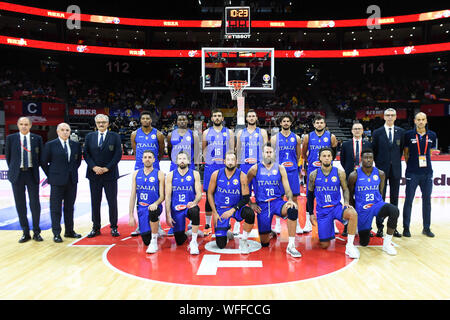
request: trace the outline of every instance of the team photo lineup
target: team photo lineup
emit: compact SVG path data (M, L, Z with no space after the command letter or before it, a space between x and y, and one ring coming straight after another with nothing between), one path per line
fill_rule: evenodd
M246 127L236 133L224 126L222 110L214 109L211 113L211 126L204 131L201 136L187 127L187 113L178 113L175 129L167 135L168 151L171 160L170 171L166 176L160 169L159 163L164 153L165 137L160 131L152 127L151 113L144 111L140 114L141 127L131 134L132 145L136 155L135 170L133 174L129 207L129 225L137 228L133 235L140 235L149 255L158 252L158 236L165 236L158 219L164 210L169 228L168 235L174 236L177 245L182 245L190 237L188 249L192 255L200 254L196 237L214 233L217 246L222 250L230 239L239 234L239 247L242 254L249 254L248 237L256 221L261 247L269 246L270 239L280 232L280 218L286 220L289 238L286 253L298 259L303 255L294 247L296 233L311 232L313 226L318 228L320 247L326 249L337 232L335 219L345 226L344 232L347 239L345 254L356 260L361 256L354 242L355 235L359 235L361 245L366 247L370 240L373 219L380 225L387 217L387 229L382 248L388 255L396 255L397 251L390 241L397 230L399 210L394 204L384 202L386 175L384 171L374 166L378 148L377 144L363 147L361 132L352 139L355 149L348 173L342 169L333 166L337 144L336 137L326 129L325 117L317 115L312 119L314 130L302 138L290 131L294 120L288 112L278 117L279 131L270 135L263 129L259 128L257 114L253 109L246 112ZM18 127L21 132L8 136L6 147L6 160L11 167L9 174L23 231L19 244L31 239L24 205L25 189L27 185L33 216L33 240L42 241L39 229L39 199L30 188L35 170L42 166L51 186L50 205L54 242L62 242L61 233L62 204L64 200L65 237L80 238L73 227L73 209L76 198L77 171L83 157L87 164L86 176L89 180L93 226L88 238L100 235L100 206L103 189L107 197L112 237L118 237L117 180L119 176L117 165L121 158L122 150L118 134L108 131L109 117L101 114L95 116L96 131L87 135L83 151L78 143L70 140L70 125L61 122L57 128L58 138L43 145L39 138L30 134L31 120L26 117L19 118ZM416 167L431 168L430 151L435 145L436 137L434 132L426 130L426 115L421 112L415 115L415 137L426 135L423 155L419 152ZM204 163L203 185L201 177L195 166L195 147L201 140ZM204 211L206 223L203 230L199 230L202 192L207 195ZM388 129L392 129L396 111L390 107L384 113ZM403 236L410 237L407 213L411 204L405 201ZM303 211L299 209L300 186L305 180L306 205ZM423 233L430 237L434 236L430 229L430 212L425 216ZM20 153L13 152L13 139L21 142L22 149ZM305 227L300 227L299 212L306 213ZM404 149L405 132L396 137ZM362 124L355 122L351 130L362 131ZM29 136L35 138L37 147L33 149L33 143L27 142ZM278 221L272 231L272 223L274 215ZM232 232L230 222L232 217L236 222ZM423 199L430 198L431 191L423 194ZM18 172L13 172L14 165L20 165ZM406 146L405 156L409 159L409 150ZM383 234L383 226L377 232ZM392 140L392 133L386 137Z
M0 240L0 288L0 300L146 300L141 310L147 314L160 310L166 318L220 318L233 315L273 318L279 311L314 316L337 312L335 306L299 304L311 300L348 302L353 311L353 300L446 300L450 298L449 209L450 203L450 76L450 9L447 2L348 2L212 0L141 2L14 1L0 2ZM118 310L115 306L95 308L101 313ZM397 310L424 308L414 304Z

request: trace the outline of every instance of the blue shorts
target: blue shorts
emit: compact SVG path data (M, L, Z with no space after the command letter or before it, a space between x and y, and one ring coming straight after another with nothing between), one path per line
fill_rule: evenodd
M147 206L138 205L137 208L138 222L139 230L140 234L144 234L151 233L150 220L150 216L149 211ZM162 205L158 205L158 214L160 215L162 211Z
M380 209L387 203L383 201L379 201L371 206L369 208L365 209L362 207L356 207L358 216L358 231L369 230L371 230L372 225L373 217L377 216L380 210Z
M261 212L257 216L258 230L260 234L265 234L271 232L271 227L273 216L274 215L281 217L281 213L283 205L287 202L281 198L277 198L269 202L257 202L257 205L261 208Z
M335 238L334 224L334 220L337 220L341 222L345 225L348 221L343 219L344 208L342 204L339 203L338 205L332 207L324 208L317 208L317 219L318 229L319 241L329 241Z
M230 219L233 218L237 221L239 222L243 220L241 214L244 207L242 207L242 208L235 212L232 216L227 219L217 220L217 224L215 227L215 234L216 238L218 237L225 236L227 235L227 231L230 227ZM219 209L218 207L217 212L219 216L225 212L231 208L225 208Z
M214 171L224 168L226 166L223 164L205 164L204 170L203 181L203 191L207 192L208 190L210 179Z
M286 170L287 175L289 183L293 196L296 196L300 195L300 183L299 172L298 170L294 170L290 171Z
M175 210L172 206L171 211L171 215L172 219L176 222L173 225L173 232L185 232L186 226L186 220L189 208L186 208L182 210Z

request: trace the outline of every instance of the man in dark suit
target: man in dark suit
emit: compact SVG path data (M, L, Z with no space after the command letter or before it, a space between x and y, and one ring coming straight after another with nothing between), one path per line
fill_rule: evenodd
M345 171L348 180L350 173L360 166L361 160L361 154L362 150L371 148L371 143L363 140L363 127L361 123L355 122L352 127L352 133L353 137L351 140L345 141L342 145L340 156L340 162Z
M363 125L358 122L354 122L352 126L352 133L353 137L351 140L345 141L342 145L340 156L340 162L346 174L347 180L352 172L356 169L361 166L361 154L364 149L371 149L371 144L369 141L365 141L362 136L363 134ZM342 235L347 237L347 225L345 225Z
M89 133L85 138L85 142L83 155L87 164L87 171L86 176L89 180L90 185L93 228L87 237L91 238L100 235L101 221L101 214L100 210L102 195L102 190L104 189L108 203L109 211L109 217L112 236L117 237L120 235L117 229L118 212L117 199L117 181L119 177L118 163L121 159L122 154L121 141L120 137L116 132L108 131L109 121L109 117L103 114L99 114L95 117L95 121L98 131Z
M32 124L31 120L27 117L19 117L17 124L19 132L7 136L6 141L6 159L8 167L8 178L12 185L13 193L20 224L23 231L23 235L18 243L24 243L31 239L26 205L25 186L27 190L30 202L29 204L32 215L33 233L33 239L37 241L44 241L40 235L41 230L39 225L41 208L39 200L39 169L43 146L42 138L38 135L31 133L30 131Z
M389 179L390 193L390 203L398 207L398 199L401 174L401 159L404 147L404 129L394 125L396 118L396 110L392 108L384 110L384 115L385 125L375 130L372 135L372 147L374 152L376 167L385 172L386 178L382 196L384 201L386 194L386 184ZM383 237L383 224L382 220L377 218L376 221L378 230L377 233L377 237ZM401 235L396 229L393 236L397 237L401 237Z
M60 235L61 231L62 203L64 200L64 218L65 232L64 237L73 238L79 238L82 236L74 231L74 223L73 219L74 209L74 205L77 193L78 173L78 169L81 163L82 151L79 143L69 139L71 130L67 123L60 123L57 127L58 138L46 143L42 157L42 167L48 178L48 182L51 186L50 199L50 209L52 225L52 231L54 235L54 242L59 243L63 241Z

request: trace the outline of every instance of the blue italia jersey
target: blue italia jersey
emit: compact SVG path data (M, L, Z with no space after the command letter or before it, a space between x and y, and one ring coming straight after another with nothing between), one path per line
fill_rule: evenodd
M321 148L326 147L331 147L331 134L329 131L325 131L319 138L315 131L309 132L308 149L308 154L307 158L308 170L310 172L316 169L321 166L319 159L319 152Z
M190 167L193 168L195 167L194 158L194 139L192 130L188 129L184 135L180 135L177 128L172 132L171 139L172 150L171 153L171 171L177 168L176 162L176 158L179 152L183 151L190 155Z
M253 180L255 181L253 184L255 191L255 197L257 202L265 202L273 200L277 198L281 198L284 194L284 190L278 164L274 163L272 167L268 170L262 163L258 163L257 173Z
M315 187L314 191L318 210L321 208L333 207L341 203L340 180L338 174L338 168L332 167L331 172L327 176L323 174L322 169L317 169L317 175L315 181Z
M206 151L205 161L207 165L214 164L219 164L223 165L224 163L225 155L229 148L229 142L230 132L228 128L224 127L222 129L219 133L212 127L210 127L206 136L206 140L207 144Z
M260 162L262 157L262 148L263 138L261 134L261 129L257 128L251 133L245 128L242 132L240 136L241 147L240 154L239 164L244 164L253 165Z
M158 200L159 196L159 185L158 174L159 170L155 168L146 176L143 169L139 170L136 176L136 189L137 203L138 207L146 207Z
M195 199L195 184L194 171L191 169L188 170L185 175L181 175L178 170L178 169L173 171L172 184L172 190L171 209L173 210L180 211L186 209L187 204Z
M297 147L297 143L296 134L292 132L290 134L287 138L279 131L277 138L277 160L278 164L282 164L286 169L286 171L298 171Z
M379 190L380 178L379 174L379 170L374 166L371 175L367 176L361 168L357 168L357 180L355 186L355 209L359 212L364 209L368 209L378 202L383 201L382 196Z
M143 154L144 150L152 150L155 156L154 168L159 169L159 159L158 161L159 143L157 137L157 129L155 128L152 129L149 134L145 134L141 128L138 128L136 134L135 138L136 150L136 156L135 171L144 167L142 162Z
M214 195L214 201L217 209L231 208L237 205L241 199L242 196L241 191L241 184L240 177L241 171L240 169L236 169L235 173L228 179L225 172L226 168L218 170L217 183Z

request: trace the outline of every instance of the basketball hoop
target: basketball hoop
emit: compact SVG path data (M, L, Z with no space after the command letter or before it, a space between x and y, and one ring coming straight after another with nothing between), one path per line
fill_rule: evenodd
M233 100L237 100L237 99L242 97L242 94L244 89L248 84L248 82L244 80L233 80L227 82L227 86L229 87L232 99Z

